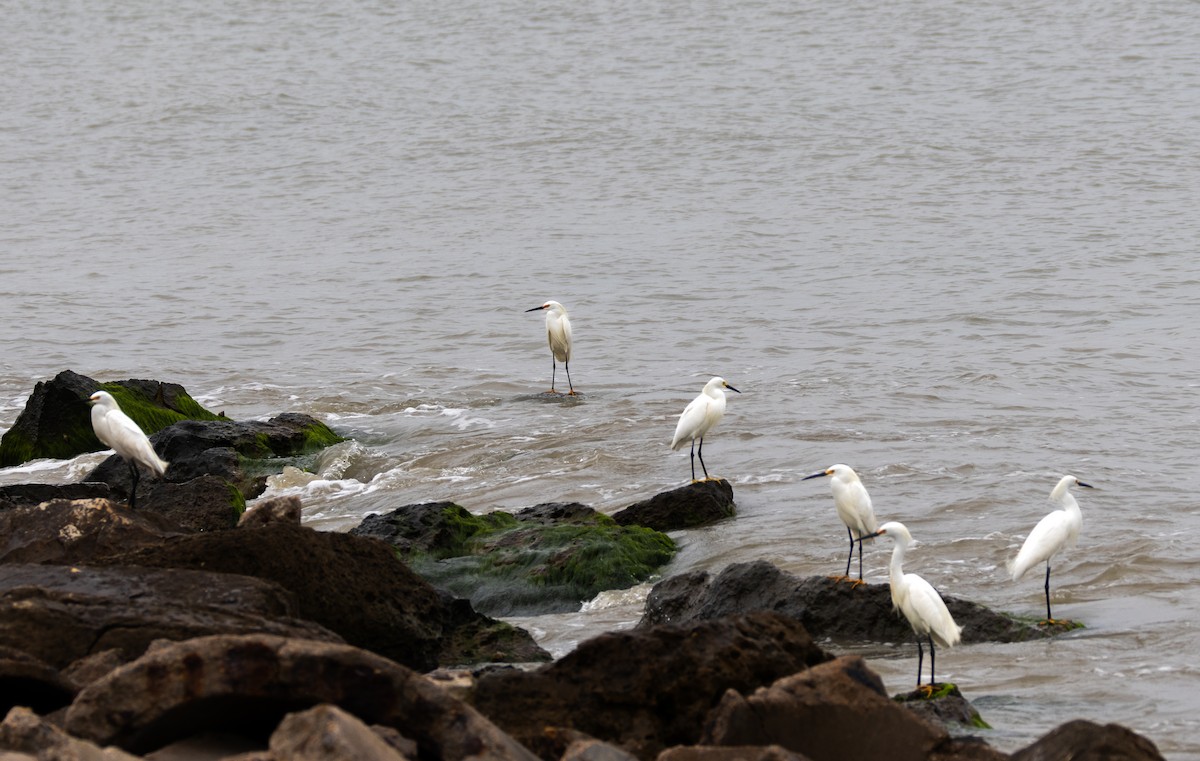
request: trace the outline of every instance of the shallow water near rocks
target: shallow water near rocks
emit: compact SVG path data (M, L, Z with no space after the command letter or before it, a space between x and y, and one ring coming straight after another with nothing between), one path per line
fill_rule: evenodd
M838 461L858 469L882 519L903 520L919 542L905 563L944 591L1029 617L1043 614L1041 579L1007 580L1003 564L1043 513L1057 476L1069 472L1098 487L1077 494L1085 519L1079 547L1054 565L1053 612L1088 626L1048 642L963 646L938 655L938 679L955 682L990 722L989 741L1012 751L1071 718L1120 722L1150 737L1170 759L1200 758L1200 670L1193 655L1200 612L1196 388L1200 385L1196 192L1200 17L1184 4L1047 2L981 9L954 3L746 3L722 8L681 4L386 4L374 2L133 4L91 1L11 8L0 34L11 74L0 134L4 171L0 274L0 429L11 425L35 383L68 368L104 381L138 376L180 382L208 408L244 419L301 410L354 439L325 453L313 475L292 471L274 480L271 493L299 493L310 526L337 531L402 504L451 498L475 512L577 500L609 513L688 479L688 454L667 448L678 414L712 374L741 389L703 448L709 470L734 484L737 519L675 536L681 547L667 574L762 558L801 576L841 571L847 545L825 482L799 479ZM646 588L587 600L579 613L519 620L558 655L598 632L635 624ZM547 396L551 366L541 315L522 312L551 298L566 304L574 324L573 397ZM863 648L893 693L911 689L917 667L913 643L873 643ZM0 482L77 480L98 458L0 471ZM884 582L889 547L867 545L866 577Z

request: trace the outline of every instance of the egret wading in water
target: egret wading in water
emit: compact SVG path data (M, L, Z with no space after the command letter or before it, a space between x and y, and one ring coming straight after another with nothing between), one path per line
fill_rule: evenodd
M539 306L524 311L529 312L546 310L545 322L549 345L552 353L552 384L551 393L556 393L554 386L555 382L556 360L563 363L567 374L569 386L569 395L575 395L569 373L569 362L571 354L572 329L566 309L559 302L551 300Z
M862 555L862 541L878 530L878 525L869 495L856 472L850 467L844 464L836 464L823 471L812 474L800 480L807 480L827 476L832 476L830 484L838 517L847 528L850 541L850 548L845 574L841 579L850 579L850 567L854 554L855 544L858 543L859 563L859 577L855 584L863 584Z
M1031 568L1041 562L1046 563L1045 594L1047 617L1043 624L1052 625L1062 623L1053 619L1050 604L1050 560L1062 549L1075 547L1082 522L1082 515L1078 504L1069 490L1071 486L1094 488L1089 484L1082 482L1072 475L1064 475L1049 495L1049 502L1058 508L1043 517L1029 534L1018 553L1008 566L1014 581L1019 580Z
M702 455L703 440L705 435L720 421L724 414L726 403L725 389L739 393L738 389L731 386L719 377L713 377L705 385L701 393L686 406L679 419L671 444L672 451L679 449L684 442L692 442L691 460L692 482L696 481L694 469L695 459L699 456L705 481L709 479ZM700 446L695 445L698 439Z
M97 391L88 399L92 407L90 415L93 429L98 439L106 446L114 450L130 467L132 483L129 498L129 506L131 510L135 508L136 494L139 478L138 463L142 464L161 478L170 464L158 456L146 435L135 422L120 409L115 399L107 391Z
M960 641L962 627L956 624L938 592L920 575L903 572L902 565L906 550L913 541L910 532L901 522L889 522L882 525L874 535L891 537L895 544L889 570L889 581L894 610L899 610L906 618L917 636L918 652L918 688L921 688L922 653L922 637L926 638L929 644L931 665L929 682L926 690L931 696L935 682L935 642L944 647L952 647Z

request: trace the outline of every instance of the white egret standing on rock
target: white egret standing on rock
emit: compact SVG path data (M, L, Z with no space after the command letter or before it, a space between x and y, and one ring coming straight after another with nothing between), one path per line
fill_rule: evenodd
M1046 562L1045 593L1047 616L1045 623L1051 625L1059 623L1052 618L1050 602L1050 560L1062 549L1075 547L1082 522L1082 515L1078 504L1068 489L1072 486L1094 488L1089 484L1082 482L1072 475L1064 475L1050 493L1049 502L1059 508L1043 517L1029 534L1015 558L1010 562L1009 567L1013 580L1017 581L1031 568L1041 562Z
M528 312L546 310L546 327L549 345L552 353L552 384L551 393L555 393L554 383L556 367L555 360L562 362L567 373L569 386L569 395L575 395L569 373L569 362L571 355L571 348L572 330L566 309L559 302L551 300L539 306L524 311Z
M850 550L844 578L848 580L856 542L859 550L859 578L857 583L862 583L863 576L862 565L862 541L878 529L878 525L869 495L856 472L850 467L844 464L836 464L823 471L812 474L800 480L807 480L824 476L831 476L831 488L838 517L848 529L850 541Z
M918 574L903 573L902 566L905 553L912 542L911 534L903 524L898 522L889 522L882 525L874 535L890 536L895 544L889 570L889 582L894 609L898 609L907 619L917 636L918 652L918 688L920 688L923 655L921 638L926 637L929 643L931 666L928 692L932 694L935 677L935 641L945 647L952 647L960 641L962 627L955 623L943 600L934 587Z
M135 422L120 409L115 399L107 391L98 391L90 397L92 426L97 438L106 446L114 450L128 465L131 471L132 483L129 499L130 510L135 508L136 492L139 478L138 463L142 464L159 476L163 476L169 464L158 456L146 435Z
M671 450L677 450L685 441L690 441L692 446L691 458L692 482L696 481L694 470L695 458L699 456L704 474L704 481L709 479L702 455L703 440L706 433L720 421L724 414L726 403L724 388L739 393L738 389L731 386L719 377L713 377L704 386L702 392L688 404L679 419L671 444ZM699 448L695 445L699 439Z

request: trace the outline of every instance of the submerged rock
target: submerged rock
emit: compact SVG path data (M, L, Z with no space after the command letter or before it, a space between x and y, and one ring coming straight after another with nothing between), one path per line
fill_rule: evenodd
M677 575L657 584L649 594L639 627L661 623L712 619L731 614L760 610L771 610L798 619L814 637L850 642L864 641L903 642L913 640L912 628L901 615L893 611L889 585L885 584L852 584L821 576L803 578L785 572L764 560L730 565L715 576L703 571ZM957 623L963 627L962 642L1012 642L1049 637L1051 632L960 598L944 596L947 606Z
M667 535L639 526L619 526L609 517L578 503L547 503L513 513L498 511L477 515L454 503L440 502L401 507L386 514L369 516L350 533L379 538L397 548L413 570L436 586L470 600L475 609L493 616L526 615L574 611L601 591L630 587L645 580L674 555L675 545Z

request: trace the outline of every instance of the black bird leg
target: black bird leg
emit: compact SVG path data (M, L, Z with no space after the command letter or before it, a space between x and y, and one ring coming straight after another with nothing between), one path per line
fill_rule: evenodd
M139 478L139 472L136 463L132 461L129 461L129 465L131 473L132 484L129 497L129 506L131 510L135 510L136 494Z

